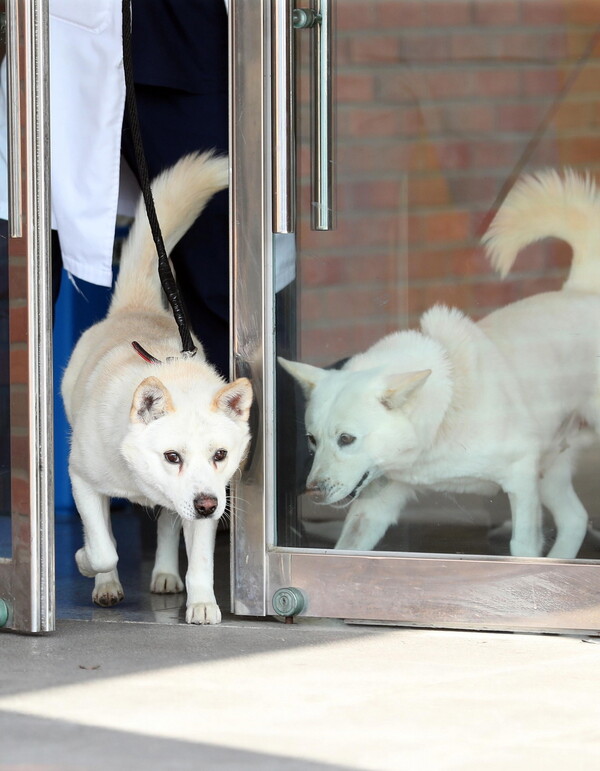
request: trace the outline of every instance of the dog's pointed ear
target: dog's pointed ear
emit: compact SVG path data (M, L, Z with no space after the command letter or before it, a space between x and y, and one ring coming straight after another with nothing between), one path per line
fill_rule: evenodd
M298 383L301 387L304 394L307 398L310 397L312 391L321 378L325 375L325 370L305 363L290 361L278 356L278 361L281 365Z
M213 409L219 410L236 420L248 421L250 409L252 403L253 395L252 385L247 378L239 378L233 382L224 386L218 391L213 400L212 405Z
M149 377L140 383L135 392L133 398L130 413L130 422L147 424L162 417L168 413L174 411L174 407L172 401L169 391L159 379L155 377Z
M385 378L384 392L380 398L381 403L389 410L397 409L406 404L407 400L421 388L431 374L431 370L426 370L390 375Z

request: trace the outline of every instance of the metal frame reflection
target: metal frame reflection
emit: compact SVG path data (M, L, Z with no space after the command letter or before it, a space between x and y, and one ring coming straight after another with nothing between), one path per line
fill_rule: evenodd
M232 606L236 614L257 615L273 614L272 597L282 587L298 587L307 599L301 615L378 621L411 626L478 629L579 632L600 630L600 564L521 558L406 554L382 552L352 553L327 550L302 550L274 546L274 366L272 260L270 181L270 74L269 25L271 5L269 0L252 3L231 1L231 118L232 168L233 340L235 374L251 376L256 394L253 448L244 474L233 491Z

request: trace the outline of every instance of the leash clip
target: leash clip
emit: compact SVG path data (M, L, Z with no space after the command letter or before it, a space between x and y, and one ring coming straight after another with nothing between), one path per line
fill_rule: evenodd
M132 341L131 345L141 358L149 363L162 364L163 362L152 355L148 352L136 341ZM198 350L195 348L192 350L183 351L181 357L167 357L165 361L169 363L179 360L180 358L187 359L194 357Z

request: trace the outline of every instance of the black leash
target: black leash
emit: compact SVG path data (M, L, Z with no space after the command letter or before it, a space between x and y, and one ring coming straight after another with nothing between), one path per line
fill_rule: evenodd
M170 266L155 208L141 134L134 87L131 39L131 17L130 0L122 0L122 19L123 57L126 91L126 106L138 170L139 179L148 218L158 256L158 270L161 283L178 327L182 344L182 355L187 356L194 356L197 351L191 336L186 310Z

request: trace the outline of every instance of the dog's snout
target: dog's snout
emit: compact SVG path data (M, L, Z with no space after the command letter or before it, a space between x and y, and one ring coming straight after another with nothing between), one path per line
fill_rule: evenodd
M323 484L321 480L312 480L307 483L306 487L306 491L315 502L319 502L324 498L324 493Z
M217 498L211 495L203 494L198 494L194 500L194 508L196 512L196 517L197 519L210 517L217 508L218 502Z

